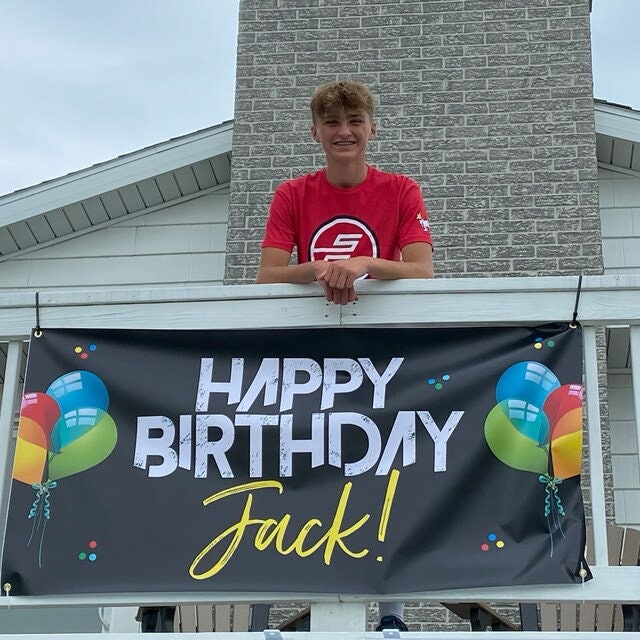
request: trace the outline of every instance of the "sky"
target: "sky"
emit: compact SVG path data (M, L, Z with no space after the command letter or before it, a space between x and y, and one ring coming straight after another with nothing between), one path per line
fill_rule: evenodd
M0 194L6 194L178 136L233 119L238 0L0 0ZM593 0L592 33L595 97L640 109L640 0Z

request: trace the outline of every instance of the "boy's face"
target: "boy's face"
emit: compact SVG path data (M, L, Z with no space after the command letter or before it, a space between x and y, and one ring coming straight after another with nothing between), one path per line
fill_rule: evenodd
M342 109L340 111L322 116L317 116L311 129L312 135L315 141L321 144L327 158L327 164L333 161L342 162L364 162L365 151L368 141L375 136L376 126L368 114L362 111L349 111Z

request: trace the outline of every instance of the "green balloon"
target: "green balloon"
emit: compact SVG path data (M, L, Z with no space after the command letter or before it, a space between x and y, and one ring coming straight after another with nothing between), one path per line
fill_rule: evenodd
M547 450L532 439L521 433L511 422L505 412L507 407L501 406L507 401L503 401L495 406L487 416L484 426L485 439L492 452L501 462L515 469L542 474L547 474L549 457Z
M59 452L51 455L48 467L48 480L57 480L86 470L98 464L108 457L115 447L117 440L117 429L115 423L109 414L99 410L96 422L92 428L80 437L64 446Z

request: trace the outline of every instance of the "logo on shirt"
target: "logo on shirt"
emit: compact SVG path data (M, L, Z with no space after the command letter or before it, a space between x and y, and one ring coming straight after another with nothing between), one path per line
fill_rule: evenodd
M418 211L416 218L424 232L428 232L430 228L430 226L429 221L422 217L422 212Z
M337 217L320 226L312 236L309 249L309 261L317 261L324 260L329 261L340 260L363 255L374 257L378 257L379 251L376 239L372 231L360 220L348 217Z

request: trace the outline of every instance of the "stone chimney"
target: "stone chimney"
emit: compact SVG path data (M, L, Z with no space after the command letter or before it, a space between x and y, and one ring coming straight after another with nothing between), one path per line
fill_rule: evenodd
M355 79L367 83L377 97L378 140L371 144L369 161L385 170L407 173L421 184L430 213L435 246L436 277L600 274L602 268L591 66L589 0L241 0L240 6L231 187L226 274L227 284L253 282L271 194L280 181L321 166L324 155L310 136L309 101L316 84L337 79Z

